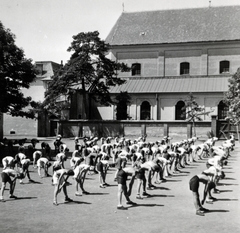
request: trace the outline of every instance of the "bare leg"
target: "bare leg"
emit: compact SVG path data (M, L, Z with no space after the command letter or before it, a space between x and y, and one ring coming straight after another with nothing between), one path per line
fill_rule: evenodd
M83 186L84 186L85 178L88 170L86 170L82 173L81 177L80 182L79 184L82 191L82 192L86 192Z
M15 189L16 181L17 180L15 180L11 182L10 185L10 195L13 195Z
M192 192L193 196L193 200L196 211L199 210L200 210L201 206L199 197L199 193L197 192Z
M62 189L63 189L63 192L65 196L65 199L68 198L67 189L65 184Z
M114 176L114 180L118 179L117 178L117 175L119 171L119 169L117 169Z
M76 193L75 194L79 193L78 192L78 186L79 184L77 180L75 178L75 183Z
M6 186L6 183L4 182L2 182L1 190L1 194L0 199L3 200L4 191Z
M28 169L26 170L26 174L29 180L31 180L30 175Z
M129 197L128 191L127 190L127 186L126 185L122 185L122 189L125 197L127 201L131 201Z
M53 202L57 204L57 194L59 193L58 190L58 186L59 185L55 184L54 193L54 197Z
M118 184L118 205L119 207L122 206L122 192L123 194L122 184Z
M41 176L41 166L39 166L38 169L38 174L40 178Z
M140 193L142 182L143 184L142 180L138 179L137 190L137 197L140 197L141 199Z
M144 196L148 196L148 194L146 192L146 179L145 178L143 179L138 179L137 191L137 195L136 197L137 199L141 199L144 198L140 195L141 189L141 185L143 185L143 190L142 195Z

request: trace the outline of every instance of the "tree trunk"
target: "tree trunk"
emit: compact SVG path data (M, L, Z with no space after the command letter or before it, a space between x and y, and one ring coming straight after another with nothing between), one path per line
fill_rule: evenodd
M239 125L237 124L236 126L238 139L238 140L240 144L240 139L239 136L240 138L239 131Z
M83 108L84 110L83 115L83 119L89 119L88 108L88 106L86 94L85 85L84 78L82 78L82 87L83 101Z
M193 119L193 125L194 137L196 137L196 130L195 125L195 121Z

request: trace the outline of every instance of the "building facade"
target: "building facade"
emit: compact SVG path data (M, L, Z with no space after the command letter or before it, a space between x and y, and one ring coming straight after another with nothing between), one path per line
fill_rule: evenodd
M127 91L131 97L131 102L127 107L127 112L130 119L137 120L184 120L181 115L181 110L189 93L191 92L199 105L204 107L206 111L211 111L211 114L203 116L203 120L210 120L212 115L217 115L219 119L225 119L227 112L226 107L222 101L225 93L228 89L228 80L237 70L240 65L240 29L238 25L240 14L240 6L229 6L227 7L215 7L157 11L139 12L131 13L123 12L119 18L106 39L106 42L111 45L111 56L113 60L126 63L132 68L130 72L119 73L119 77L126 79L126 83L111 89L111 94L113 97L117 95L121 92ZM98 109L102 119L116 119L116 106L108 107L99 106Z

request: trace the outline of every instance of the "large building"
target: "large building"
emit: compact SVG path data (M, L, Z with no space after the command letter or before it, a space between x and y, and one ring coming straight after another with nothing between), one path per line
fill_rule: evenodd
M114 96L122 92L127 91L131 97L131 101L126 110L131 119L136 120L184 120L181 110L190 91L196 99L199 105L205 107L205 111L211 111L211 115L205 115L203 120L210 120L212 115L217 115L221 119L225 118L226 114L226 108L222 102L224 94L228 89L228 80L237 70L240 65L240 29L239 25L240 13L240 6L228 6L224 7L214 7L190 9L165 10L157 11L135 12L133 13L123 12L106 38L106 42L111 45L111 53L112 59L126 63L132 68L130 72L120 73L119 76L126 79L126 84L112 88L110 93ZM97 107L102 119L116 119L115 105L111 107Z

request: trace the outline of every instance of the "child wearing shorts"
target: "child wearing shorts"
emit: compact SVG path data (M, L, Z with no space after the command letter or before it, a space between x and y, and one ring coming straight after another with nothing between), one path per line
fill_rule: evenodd
M1 174L2 182L1 190L0 199L1 202L5 202L4 197L3 199L4 192L6 185L6 183L9 183L10 185L9 198L17 198L17 197L13 195L15 188L16 183L16 179L23 179L24 176L23 173L20 173L10 168L7 168L3 170Z
M14 169L15 165L17 162L12 156L7 156L2 159L3 170L7 168L11 168Z
M86 164L78 164L75 168L74 170L74 174L73 178L75 181L75 185L76 189L75 196L81 196L81 195L78 191L78 184L81 190L82 190L82 194L90 194L86 191L85 191L84 187L83 187L85 179L87 173L90 168L90 166Z
M51 165L51 164L47 158L42 157L38 159L37 162L38 173L39 177L46 177L50 176L48 173L48 169ZM45 175L41 176L41 169L45 170L44 171L44 174Z
M213 175L209 173L204 173L193 176L190 180L189 183L190 190L192 191L193 196L193 200L196 211L196 215L203 216L204 216L204 212L208 212L209 210L202 207L206 199L208 192L210 192L215 186L214 182L212 180ZM205 185L204 189L203 198L201 202L200 203L199 189L200 183L202 183Z
M74 172L71 168L70 170L66 169L57 169L59 170L55 170L52 178L53 182L53 184L55 187L54 192L54 196L53 205L57 206L58 204L57 200L57 196L63 189L63 192L65 196L65 202L72 202L73 200L69 198L67 193L67 189L66 187L68 183L67 180L69 177L74 175Z
M100 152L97 158L96 169L99 174L100 189L101 188L106 188L104 187L109 186L106 182L107 171L109 167L109 161L108 163L109 157L105 152Z
M37 168L36 164L38 160L38 159L42 157L42 152L37 150L37 152L36 150L33 154L33 168Z
M117 175L118 189L118 202L117 209L122 210L126 210L127 208L122 205L122 195L123 193L127 201L126 204L131 205L136 205L136 203L132 202L130 199L132 188L137 171L137 170L132 167L125 167L120 170L119 171ZM127 188L127 180L128 176L131 176L131 179L129 183L129 188Z

